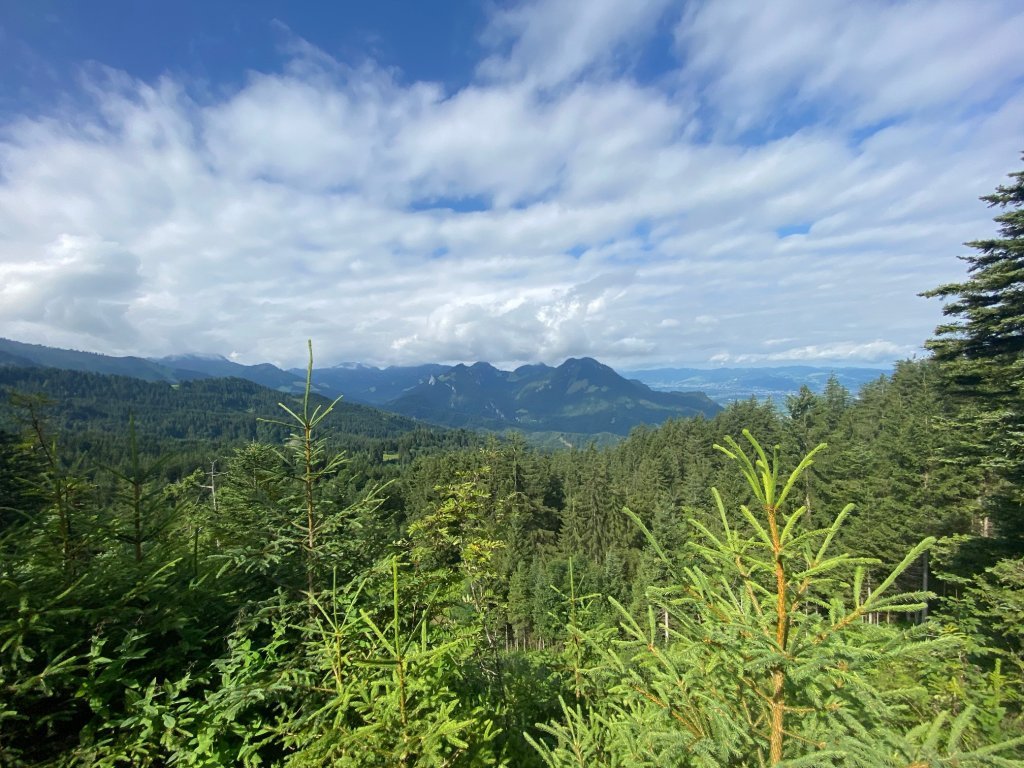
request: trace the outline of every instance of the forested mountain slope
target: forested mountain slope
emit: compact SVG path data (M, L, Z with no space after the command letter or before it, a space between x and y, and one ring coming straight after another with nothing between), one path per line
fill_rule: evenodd
M117 357L88 352L55 348L36 344L27 344L0 337L0 366L38 366L85 372L125 376L150 381L176 382L181 380L207 377L202 373L183 374L171 367L148 359L133 356Z
M637 381L626 380L610 368L588 358L568 360L556 368L543 365L522 366L514 371L501 371L486 363L453 366L433 365L379 369L367 366L351 365L313 370L312 389L328 397L344 396L347 401L368 403L392 412L444 426L491 430L520 429L530 431L625 435L638 424L658 424L671 417L714 414L720 407L700 392L658 392ZM21 343L0 338L0 366L7 368L44 366L85 372L118 374L154 382L180 383L209 378L236 377L284 392L300 392L306 379L297 371L284 371L270 364L244 366L215 355L179 355L152 360L130 357L114 357Z
M156 362L171 368L180 380L211 377L216 378L235 378L248 380L269 388L283 391L300 392L304 387L305 371L298 374L282 370L271 364L244 365L233 362L219 355L173 355L159 358Z
M296 407L297 398L239 378L198 379L175 384L145 381L137 378L36 367L0 367L0 394L5 402L0 417L8 429L15 429L25 414L16 407L19 395L39 394L43 397L41 409L53 431L75 441L92 452L94 457L109 461L125 451L124 433L131 418L142 445L149 451L184 451L181 461L197 451L207 452L250 441L281 443L287 438L290 429L275 423L285 415L278 403ZM406 454L416 446L465 444L468 435L444 435L442 430L431 429L405 417L342 401L338 403L322 435L336 449ZM314 393L311 403L324 407L331 402Z
M591 434L605 432L624 435L640 424L658 424L673 417L711 416L721 408L702 393L656 392L640 382L625 379L610 368L590 358L570 359L555 368L544 365L523 366L511 372L501 371L486 363L477 363L471 366L459 365L420 384L386 406L396 412L451 426L481 426L493 429L509 428Z

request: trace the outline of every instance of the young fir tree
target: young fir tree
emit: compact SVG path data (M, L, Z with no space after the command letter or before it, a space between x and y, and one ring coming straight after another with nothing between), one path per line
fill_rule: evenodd
M651 545L677 574L674 589L651 590L647 622L638 621L620 605L621 629L629 640L611 648L604 637L594 637L593 646L605 649L605 674L618 677L589 707L563 705L563 721L542 727L549 739L532 741L548 766L620 765L625 766L828 766L1021 765L1008 755L1020 747L1021 739L993 745L976 742L969 711L953 718L941 713L930 723L907 730L896 693L887 682L884 669L900 660L940 649L941 641L916 641L898 629L863 622L871 611L912 612L921 609L923 593L887 594L897 577L933 543L930 539L916 545L886 578L869 590L864 583L864 568L872 560L831 551L852 504L824 527L807 529L801 524L807 509L790 501L800 493L799 481L821 446L807 455L788 476L780 474L777 449L771 458L747 431L748 451L731 439L721 449L743 477L756 504L730 515L719 493L714 492L720 519L717 532L695 520L696 535L690 546L691 564L678 569L652 533L643 529ZM662 642L661 612L670 615L669 643Z
M114 522L115 537L129 546L136 564L141 564L150 547L159 541L176 516L172 501L165 492L162 481L162 471L165 464L172 458L171 454L165 454L155 461L148 463L144 461L139 449L134 418L130 415L128 427L128 450L127 465L123 470L115 467L103 467L118 480L115 496L116 507L121 514Z

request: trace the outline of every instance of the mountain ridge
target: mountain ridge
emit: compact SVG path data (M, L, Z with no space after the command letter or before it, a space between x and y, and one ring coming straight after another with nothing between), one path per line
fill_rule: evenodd
M820 392L831 375L852 391L888 372L884 369L789 366L758 368L658 368L619 372L591 357L569 358L558 366L530 362L507 372L483 360L472 363L376 367L352 361L313 369L312 390L327 397L343 396L346 400L440 425L481 429L625 434L637 424L657 424L669 418L714 414L723 404L752 396L781 402L804 386ZM285 393L301 392L305 385L306 369L285 370L266 362L248 366L214 354L176 354L157 358L117 357L0 339L0 367L41 366L128 376L144 380L177 383L208 378L236 377Z
M461 364L414 387L387 406L396 412L453 427L480 426L491 429L516 428L526 431L559 431L577 433L606 432L623 435L641 424L658 424L670 418L714 415L722 408L701 393L659 393L640 382L627 380L607 366L591 358L570 358L557 367L542 365L522 366L512 371L502 371L482 361L469 366Z

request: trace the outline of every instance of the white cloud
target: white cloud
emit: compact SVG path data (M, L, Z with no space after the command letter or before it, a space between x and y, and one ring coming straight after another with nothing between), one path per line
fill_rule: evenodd
M86 77L94 107L14 120L0 129L0 335L115 353L225 352L242 361L301 362L305 338L314 337L319 360L400 363L486 359L499 364L588 354L616 364L746 361L881 362L916 351L939 319L939 307L916 293L962 275L960 243L992 231L991 212L976 201L1017 166L1024 115L1020 61L1007 55L1009 35L1023 18L1012 4L822 4L812 13L791 0L757 6L713 2L691 6L678 32L682 64L672 83L639 84L627 66L659 23L681 12L660 3L602 3L541 3L499 12L491 31L495 46L475 82L454 93L366 65L351 69L296 39L281 71L254 73L236 90L199 99L190 83L167 78L149 84L100 68ZM776 107L787 114L755 145L738 141L736 130L756 126ZM957 27L986 50L975 57L947 48ZM859 62L857 48L876 52L876 39L902 47ZM868 135L862 125L880 119L886 127Z
M615 64L621 69L624 58L637 51L672 2L668 0L633 0L629 4L616 0L591 0L584 4L571 0L532 0L500 11L494 15L485 36L491 44L508 50L493 55L482 62L478 70L483 77L522 82L541 87L555 86L589 71Z
M868 342L847 341L828 344L802 346L770 353L747 353L720 357L717 362L733 362L738 364L759 363L808 362L814 363L845 362L874 363L884 363L895 359L908 357L918 351L917 345L900 345L887 340L878 339Z
M853 4L839 0L779 0L754 7L743 0L719 0L694 3L680 21L676 34L679 50L688 63L683 76L700 81L710 103L722 120L719 130L744 130L784 121L792 114L812 109L826 119L841 119L860 125L940 110L957 115L1000 94L1024 74L1024 59L1020 55L1020 40L1024 38L1024 7L1011 0L982 0L966 3L955 0L866 0Z
M110 339L118 343L135 342L135 330L126 317L130 309L130 300L141 281L139 273L140 261L137 256L118 247L116 243L95 241L82 237L62 235L44 249L45 259L29 259L0 263L0 320L14 328L38 324L48 326L64 336L83 335L98 343Z

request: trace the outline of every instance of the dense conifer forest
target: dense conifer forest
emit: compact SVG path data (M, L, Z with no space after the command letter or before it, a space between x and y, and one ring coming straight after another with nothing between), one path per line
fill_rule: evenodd
M637 428L615 446L539 452L514 432L500 438L437 432L309 395L278 404L236 381L184 382L195 422L179 435L165 421L170 385L50 371L5 372L0 476L0 764L14 766L1024 766L1024 408L1024 173L986 201L999 208L1000 237L972 244L968 280L932 292L950 299L929 359L912 360L853 394L833 380L821 395L806 389L784 403L737 401L716 415ZM38 377L59 378L60 403L38 397Z

